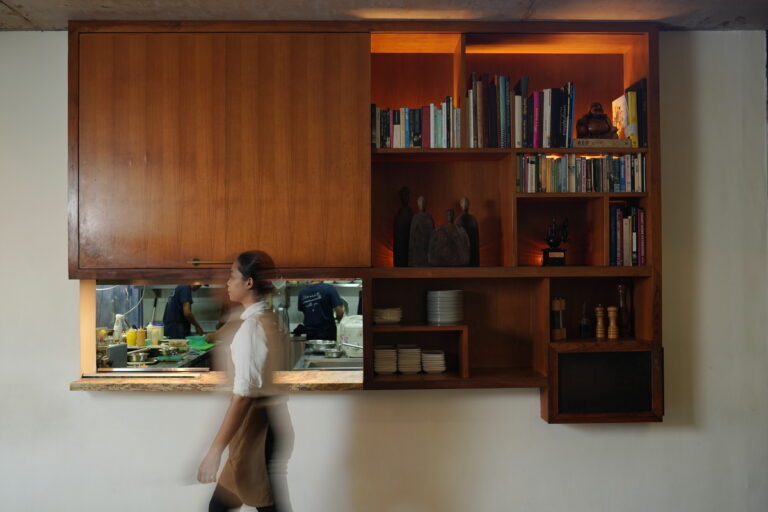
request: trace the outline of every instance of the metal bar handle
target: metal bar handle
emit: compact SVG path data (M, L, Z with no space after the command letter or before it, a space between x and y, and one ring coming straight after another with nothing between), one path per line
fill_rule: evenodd
M201 260L197 258L193 258L192 260L187 261L187 263L195 266L204 264L209 265L228 265L232 264L232 261L207 260Z

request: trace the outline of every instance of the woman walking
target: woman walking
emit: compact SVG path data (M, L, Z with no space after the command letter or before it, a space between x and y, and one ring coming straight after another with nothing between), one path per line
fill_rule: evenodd
M285 400L277 396L271 382L272 371L283 369L281 356L284 352L274 316L268 309L264 299L272 290L272 283L263 278L265 271L274 267L270 257L261 251L249 251L239 255L231 268L227 289L230 300L243 306L242 323L235 335L230 347L234 376L231 400L218 432L198 469L198 481L205 483L215 482L224 449L229 446L229 456L220 475L209 505L209 512L227 511L245 505L260 512L286 511L289 507L285 471L292 446L293 434Z

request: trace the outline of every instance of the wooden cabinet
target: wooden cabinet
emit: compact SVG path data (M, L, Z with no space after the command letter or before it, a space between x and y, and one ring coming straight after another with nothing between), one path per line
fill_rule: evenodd
M82 277L195 279L203 271L190 260L229 260L242 250L257 248L270 252L286 277L362 277L364 281L364 387L368 389L529 387L541 389L541 416L549 422L660 421L664 415L661 325L661 236L657 26L646 24L430 22L136 24L74 23L70 39L70 276ZM647 144L637 148L591 147L468 147L467 96L471 73L529 78L529 91L575 84L574 122L598 101L610 112L611 101L640 79L647 81ZM437 225L468 195L480 230L479 267L403 268L393 266L393 218L400 206L398 191L405 186L411 190L411 207L422 194ZM371 150L371 103L391 109L441 103L447 95L463 110L461 147L449 149L389 148ZM636 190L559 191L548 188L522 188L528 159L622 159L628 156L643 160L644 184ZM404 343L445 351L447 373L378 375L375 371L374 348ZM632 299L632 332L614 341L578 333L582 307L592 319L595 305L616 305L620 283ZM632 266L614 266L616 205L645 213L645 262ZM464 315L460 325L438 326L427 324L426 292L449 289L464 290ZM553 218L569 220L567 267L542 267L547 227ZM403 322L396 326L373 325L373 308L403 308ZM567 303L562 318L565 340L551 336L550 304L556 299Z
M70 276L75 277L99 276L101 270L111 270L111 276L141 277L132 270L195 268L191 260L227 261L246 249L259 248L269 253L280 267L352 267L369 265L370 166L369 107L369 34L363 33L172 33L153 30L144 32L112 33L73 32L71 91Z

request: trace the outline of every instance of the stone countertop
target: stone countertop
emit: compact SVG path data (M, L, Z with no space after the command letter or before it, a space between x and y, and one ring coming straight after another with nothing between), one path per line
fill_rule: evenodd
M85 377L70 383L70 390L77 391L141 391L164 392L230 392L231 385L224 372L202 372L193 377L181 377L177 375L170 377L145 376L97 377ZM274 383L288 392L313 391L342 391L363 389L363 371L307 370L305 371L283 371L274 373Z

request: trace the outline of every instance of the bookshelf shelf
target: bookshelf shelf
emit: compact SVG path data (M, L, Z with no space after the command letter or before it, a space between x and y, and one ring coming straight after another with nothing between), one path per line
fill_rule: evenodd
M374 279L440 279L444 278L463 279L477 279L500 278L508 279L523 278L589 277L651 277L653 270L650 266L579 266L547 267L537 266L518 266L516 267L436 267L416 268L384 267L372 268L368 275Z

